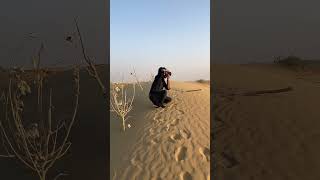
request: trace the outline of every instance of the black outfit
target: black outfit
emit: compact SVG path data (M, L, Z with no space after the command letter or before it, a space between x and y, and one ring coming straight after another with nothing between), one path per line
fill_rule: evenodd
M164 103L168 103L172 100L171 98L167 96L167 90L169 90L168 86L164 79L164 77L160 74L158 74L155 78L152 84L149 94L149 98L152 102L154 105L159 106L163 106Z

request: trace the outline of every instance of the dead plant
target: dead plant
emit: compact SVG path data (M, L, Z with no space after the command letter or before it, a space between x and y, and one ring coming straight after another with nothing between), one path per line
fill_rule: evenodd
M86 69L90 76L91 76L96 79L97 82L102 91L104 96L106 97L107 90L106 89L105 85L103 83L97 70L96 67L94 60L88 56L85 49L83 40L78 23L77 18L74 19L77 31L78 37L80 41L81 48L83 57L87 65Z
M128 85L127 85L123 83L114 83L110 86L112 87L111 91L111 95L110 100L111 111L116 113L120 118L122 122L122 127L124 132L126 129L126 122L128 119L129 118L128 113L132 110L133 106L133 102L135 97L135 83L132 84L133 90L131 97L128 97L127 90ZM128 124L128 128L129 127L132 125Z
M62 158L68 151L71 145L69 141L69 136L76 117L79 101L79 93L80 89L79 82L79 67L76 67L74 71L75 91L75 101L70 121L68 122L64 121L60 123L54 123L53 116L52 89L50 89L48 100L49 100L49 104L44 113L43 110L43 83L45 70L40 68L40 59L39 57L35 71L35 87L37 94L37 113L36 122L30 124L31 121L24 116L25 102L25 96L32 94L31 88L27 81L23 80L24 74L23 70L19 69L11 70L8 89L4 96L4 120L0 119L0 123L1 133L4 140L4 146L7 151L7 157L14 157L18 159L26 166L35 172L36 172L40 180L46 180L48 170L54 165L56 161Z

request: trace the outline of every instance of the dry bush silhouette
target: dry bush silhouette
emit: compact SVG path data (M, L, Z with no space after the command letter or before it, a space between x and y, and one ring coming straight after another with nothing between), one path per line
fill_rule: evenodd
M79 101L79 93L80 89L79 82L79 67L74 68L75 93L74 91L75 101L72 113L71 120L68 122L65 121L58 123L53 120L54 110L52 102L52 89L49 90L48 105L44 107L44 94L43 96L44 79L46 78L47 70L40 67L40 51L39 49L38 59L34 60L34 74L33 78L34 88L24 79L25 73L23 69L19 68L13 69L10 71L10 75L8 89L3 95L4 119L0 119L1 132L5 149L6 149L7 153L6 157L14 157L21 161L26 166L35 172L36 172L40 180L46 180L49 169L61 158L67 153L71 145L69 141L69 136L76 117ZM34 108L32 107L25 107L26 102L25 97L33 93L33 88L35 91L37 96L36 111L35 119L27 119L24 113L25 108ZM60 173L55 179L62 175L66 175Z
M103 94L106 99L107 90L101 79L101 78L96 68L96 65L93 59L87 55L83 40L80 29L78 23L77 18L74 19L77 31L77 34L80 41L82 55L84 59L87 66L86 65L86 69L90 76L92 76L97 82L100 88L103 93Z
M85 61L86 67L86 69L90 76L91 76L96 79L97 82L104 95L106 95L107 91L96 68L96 64L94 60L90 57L87 55L86 50L84 44L83 38L81 34L80 28L78 24L77 18L74 19L77 31L77 34L80 41L80 43L82 55ZM133 71L129 74L133 76L136 82L139 86L142 91L144 90L138 77L136 73L135 68L133 68Z
M135 96L135 83L132 84L133 90L133 92L130 97L128 96L127 91L128 85L123 83L114 83L111 85L110 100L111 112L115 112L120 118L122 122L122 127L124 132L126 129L126 122L129 117L128 114L132 109L133 107L133 103ZM130 124L127 125L130 127Z
M135 85L138 84L142 92L143 88L134 68L133 67L133 72L130 73L134 78L136 82L132 84L133 89L133 93L129 96L127 92L128 86L128 85L123 83L123 82L119 84L113 83L115 84L111 84L110 97L110 104L111 108L110 111L116 113L117 116L119 116L122 122L122 128L124 132L126 129L126 122L129 117L128 114L132 109L136 91ZM106 99L107 91L102 81L98 72L97 73L96 65L93 59L91 58L87 55L83 40L79 26L77 20L77 18L74 19L76 25L77 33L80 43L82 55L84 59L87 66L86 68L89 75L93 77L97 82L105 97ZM128 127L130 127L130 124L128 124Z
M275 56L274 63L277 64L288 67L299 68L303 68L301 69L305 68L305 64L304 60L296 56L292 56L284 57L282 58L281 56L277 56L276 58Z

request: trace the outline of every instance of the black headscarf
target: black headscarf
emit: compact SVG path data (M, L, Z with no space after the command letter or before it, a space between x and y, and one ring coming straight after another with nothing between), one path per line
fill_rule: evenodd
M168 87L167 84L164 79L164 70L166 70L166 68L164 67L160 67L158 70L158 74L156 75L151 87L150 92L150 93L154 92L158 92L163 90L163 88L167 89L168 91Z
M164 75L164 71L167 69L164 67L160 67L158 70L158 76L162 77Z

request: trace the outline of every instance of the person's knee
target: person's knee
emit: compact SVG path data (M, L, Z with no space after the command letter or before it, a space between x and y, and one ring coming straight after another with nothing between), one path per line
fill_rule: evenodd
M153 95L149 95L149 98L152 103L156 105L158 104L158 100L156 96L157 95L151 94Z

